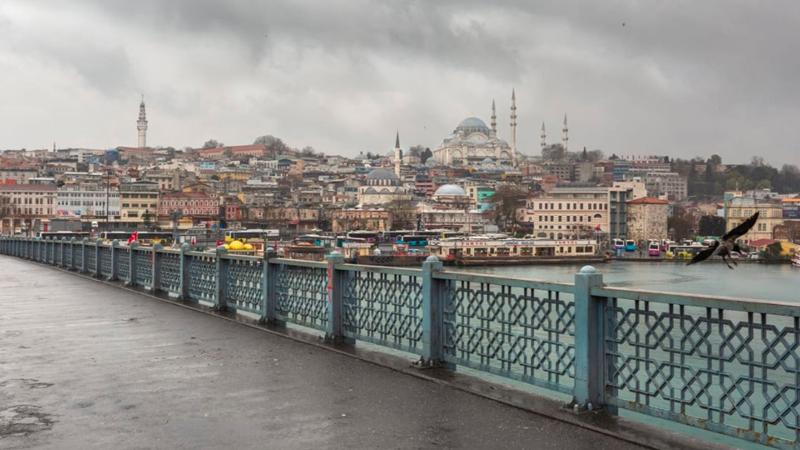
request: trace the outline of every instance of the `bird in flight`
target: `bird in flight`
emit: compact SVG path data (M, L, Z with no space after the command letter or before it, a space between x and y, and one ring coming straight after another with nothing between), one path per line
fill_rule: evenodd
M706 249L700 252L691 259L686 265L694 264L705 260L714 255L719 255L730 269L735 268L730 264L731 261L735 265L739 264L732 258L729 263L728 259L734 252L742 255L741 249L736 241L753 227L757 221L760 213L758 211L746 220L722 236L720 240L716 240Z

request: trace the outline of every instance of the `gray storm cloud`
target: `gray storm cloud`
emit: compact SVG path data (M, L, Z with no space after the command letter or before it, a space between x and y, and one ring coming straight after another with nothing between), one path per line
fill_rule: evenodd
M539 126L545 121L555 141L563 113L570 114L571 145L621 154L667 154L686 157L719 153L726 161L743 162L758 154L775 163L799 163L798 93L795 86L800 70L796 32L800 19L800 4L791 1L762 4L735 1L617 2L329 1L39 1L5 0L0 7L0 94L0 148L62 146L107 147L133 144L139 93L146 95L150 125L149 142L155 145L192 146L212 137L230 144L251 142L258 134L275 134L296 147L310 145L326 153L354 154L360 150L382 151L391 148L394 130L399 128L404 145L436 146L464 116L475 115L487 119L492 98L497 100L501 134L507 130L510 88L518 90L520 149L527 154L538 154Z

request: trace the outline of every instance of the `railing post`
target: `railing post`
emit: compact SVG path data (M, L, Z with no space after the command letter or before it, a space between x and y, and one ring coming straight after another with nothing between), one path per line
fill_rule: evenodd
M59 258L59 266L63 268L64 266L65 268L64 260L66 243L66 238L62 238L59 242L60 257Z
M227 252L223 246L216 247L216 275L215 279L216 283L214 309L218 311L224 311L227 309L225 286L226 288L227 266L226 261L221 257L227 253Z
M276 306L276 297L274 288L276 275L270 263L270 259L275 256L272 247L266 247L263 253L263 259L262 268L263 272L262 289L262 299L260 323L274 323L276 318L275 316Z
M421 365L430 367L439 365L444 361L443 330L443 293L441 286L434 277L434 273L443 269L443 263L435 256L429 256L422 265L422 294L423 298L422 309L422 346Z
M119 245L119 241L116 239L112 241L110 250L111 254L111 272L109 277L109 281L115 281L118 277L118 263L119 253L118 249Z
M188 300L188 289L190 280L189 275L188 253L191 249L190 244L184 242L180 247L179 254L180 285L178 298L181 300Z
M589 410L602 408L605 402L604 397L605 350L604 333L605 299L591 296L591 288L603 286L603 278L601 273L591 266L585 266L575 275L574 292L575 314L575 381L572 407L577 410Z
M87 252L86 245L88 240L89 239L85 238L81 241L81 267L80 272L82 273L86 273L87 269Z
M159 251L163 249L162 245L158 243L153 245L151 259L152 257L151 269L152 267L151 288L151 292L156 293L160 286L160 269L161 259L159 255Z
M102 240L98 238L95 241L95 270L93 275L97 278L101 278L102 271L101 256L101 251L102 247L101 246Z
M138 245L135 240L129 244L129 271L128 269L129 276L126 282L127 286L135 286L136 274L136 249Z
M337 270L337 266L345 261L342 254L335 250L326 256L327 264L327 320L325 340L334 343L340 343L344 341L344 333L342 321L343 307L343 281L341 271Z

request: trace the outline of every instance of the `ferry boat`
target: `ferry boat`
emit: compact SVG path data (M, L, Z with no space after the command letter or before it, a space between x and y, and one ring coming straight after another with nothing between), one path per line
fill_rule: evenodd
M428 247L430 254L437 257L447 264L464 265L512 265L550 263L603 262L606 258L597 254L597 243L592 240L557 240L524 238L520 239L490 236L473 236L471 237L449 238L431 242Z

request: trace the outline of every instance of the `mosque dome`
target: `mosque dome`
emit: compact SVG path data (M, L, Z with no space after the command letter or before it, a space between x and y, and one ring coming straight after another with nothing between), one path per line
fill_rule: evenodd
M476 117L468 117L460 122L455 131L458 132L464 132L467 134L475 132L487 133L490 131L486 124L480 119Z
M393 171L381 168L377 168L370 171L367 175L367 180L397 180L398 178Z
M441 186L435 191L434 196L466 196L466 193L463 188L457 185L451 184L446 184Z

